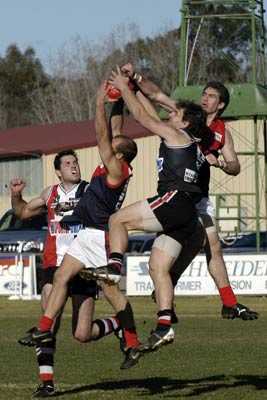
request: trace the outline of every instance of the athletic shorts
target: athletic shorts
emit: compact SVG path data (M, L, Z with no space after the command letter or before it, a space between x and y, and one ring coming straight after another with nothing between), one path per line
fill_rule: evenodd
M175 231L175 240L176 240L183 245L184 241L193 233L196 228L198 221L198 217L193 200L184 192L176 191L166 192L163 196L157 195L151 198L147 199L151 209L163 228L163 232L168 235L171 232Z
M70 296L75 295L79 295L83 296L92 297L94 298L97 297L98 292L98 288L96 282L97 281L91 280L93 281L88 281L83 279L78 275L77 275L69 282L68 289L68 295ZM55 273L59 267L50 267L48 268L43 268L42 271L42 278L41 283L42 287L46 284L53 284L53 278Z
M106 265L108 261L109 247L108 237L108 233L105 231L92 228L87 228L80 230L76 238L75 238L66 253L79 261L84 264L85 268L94 268Z
M208 197L204 197L196 204L196 208L199 215L205 228L205 229L209 229L216 230L215 212L213 204Z

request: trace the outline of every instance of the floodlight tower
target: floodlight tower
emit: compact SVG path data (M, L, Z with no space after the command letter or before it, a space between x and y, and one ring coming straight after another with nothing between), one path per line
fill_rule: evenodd
M251 139L253 145L250 151L238 151L239 157L253 162L254 173L250 181L254 180L254 193L246 193L254 197L253 207L255 214L247 219L253 221L254 225L252 229L257 231L257 247L259 251L260 239L260 229L266 228L267 202L267 130L266 126L267 110L266 36L264 21L264 9L263 0L183 0L181 11L180 46L179 57L179 86L173 93L174 98L189 98L199 100L203 86L207 82L211 80L219 80L226 84L231 94L231 102L223 116L232 120L245 120L254 127L246 138ZM239 207L245 197L244 189L239 198ZM263 182L261 182L261 168L263 164Z

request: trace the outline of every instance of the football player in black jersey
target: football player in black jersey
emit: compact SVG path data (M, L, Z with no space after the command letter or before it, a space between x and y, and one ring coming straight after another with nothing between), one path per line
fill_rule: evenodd
M214 81L206 84L203 90L200 103L202 107L207 113L207 123L214 136L214 140L209 142L209 146L206 150L206 160L201 171L201 183L202 197L196 205L198 212L202 219L208 239L205 248L207 259L208 270L216 285L220 294L222 305L222 317L230 319L239 318L246 320L253 320L258 318L258 313L239 303L231 287L227 271L224 260L214 217L215 213L214 208L209 198L210 166L222 169L227 174L235 176L239 174L240 170L240 164L237 155L235 151L233 139L229 130L221 118L222 114L228 106L230 99L229 93L227 89L221 82ZM126 64L122 69L127 75L133 79L143 93L153 100L169 110L175 109L176 104L174 100L162 92L160 88L152 82L134 71L132 64ZM175 287L179 278L190 263L194 257L195 252L192 253L189 242L183 249L183 257L177 259L172 268L171 273L173 285ZM221 158L218 157L218 150L220 150Z

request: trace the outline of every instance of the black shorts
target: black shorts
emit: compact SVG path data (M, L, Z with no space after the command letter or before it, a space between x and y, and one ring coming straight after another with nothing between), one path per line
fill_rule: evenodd
M173 191L165 193L162 197L158 195L148 199L147 200L154 214L163 227L163 232L172 237L171 231L174 236L173 238L183 245L185 240L194 233L198 222L198 217L194 201L185 192Z
M215 227L216 230L216 228L214 222L214 220L210 215L206 214L201 214L200 212L199 216L201 219L203 223L203 225L205 229L213 227Z
M98 293L98 287L96 281L92 280L93 281L88 281L83 279L78 275L77 275L69 282L68 289L68 295L70 296L75 295L79 295L96 298ZM50 267L48 268L43 268L42 271L41 288L42 286L42 289L45 284L53 284L53 279L54 275L58 268L59 267Z

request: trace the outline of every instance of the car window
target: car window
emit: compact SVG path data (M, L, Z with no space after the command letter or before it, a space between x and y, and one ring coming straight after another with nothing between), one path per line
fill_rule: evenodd
M134 239L134 240L129 239L129 242L127 252L140 252L142 251L143 241L143 240Z
M143 234L145 235L140 235L134 236L136 235L130 236L132 235L129 236L127 253L143 253L150 252L155 238L155 234Z
M26 220L21 220L16 217L10 209L2 218L0 222L0 231L13 230L43 230L47 229L47 217L46 213L42 214Z
M227 243L227 239L225 244L224 242L222 246L222 247L231 248L239 248L256 249L256 233L251 233L253 234L248 234L240 237L236 240L234 240L232 244ZM260 235L260 247L265 248L267 247L267 232L261 232Z
M248 235L239 239L235 242L233 247L255 247L256 245L256 240L255 236L249 235Z
M14 216L12 212L6 212L2 218L1 217L0 224L0 231L3 231L9 229L10 226L12 226L12 220Z
M260 238L261 246L262 247L266 248L267 246L267 232L261 232Z
M151 250L152 246L155 238L154 238L147 240L147 241L144 246L143 251L144 252L152 251Z

